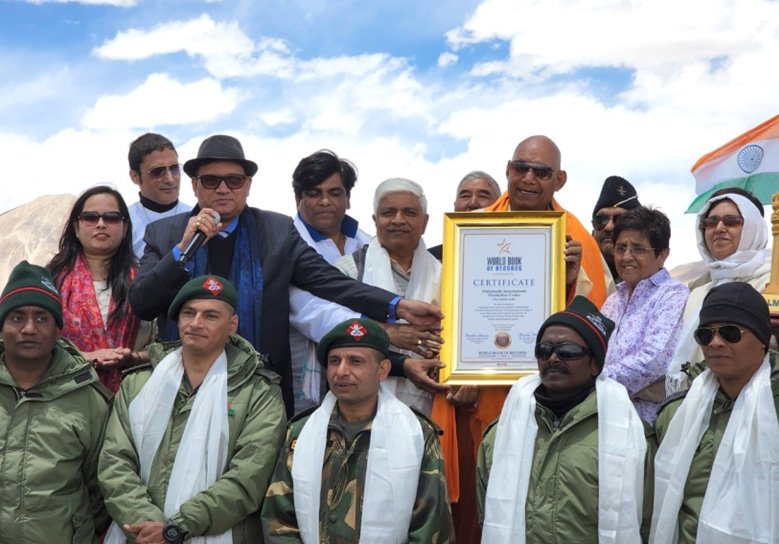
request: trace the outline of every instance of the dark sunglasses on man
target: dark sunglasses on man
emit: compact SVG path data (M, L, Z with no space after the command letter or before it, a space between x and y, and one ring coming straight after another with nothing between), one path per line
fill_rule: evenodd
M152 168L146 171L147 174L151 180L160 180L164 178L165 175L168 170L173 178L180 178L181 174L181 168L180 164L176 163L170 165L160 166Z
M546 165L532 163L520 160L511 160L510 162L511 168L517 172L521 176L526 175L530 170L536 178L542 180L547 180L551 178L553 173L553 169Z
M549 359L555 352L560 360L577 360L591 354L588 348L574 343L554 343L542 342L535 345L535 357L538 359Z
M696 343L703 347L708 346L712 341L715 334L719 335L721 339L728 343L733 344L740 342L742 338L742 333L747 331L735 325L723 325L719 327L700 327L696 329L693 335Z
M200 182L203 188L210 190L214 190L218 188L223 181L229 189L233 190L242 188L245 184L248 178L246 175L231 174L223 176L210 174L202 175L196 177Z
M78 220L86 226L96 226L101 218L105 225L118 225L124 221L124 217L120 212L114 211L106 212L102 214L92 211L86 211L88 212L83 212L78 216Z

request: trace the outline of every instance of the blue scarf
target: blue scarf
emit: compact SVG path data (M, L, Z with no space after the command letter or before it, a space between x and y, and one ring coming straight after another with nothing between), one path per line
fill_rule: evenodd
M246 207L239 217L234 235L236 236L230 270L227 278L235 285L238 296L238 305L237 312L239 319L238 334L247 340L260 352L262 303L263 301L263 283L260 241L258 237L251 234L259 231L257 221L250 208ZM208 274L208 243L198 249L193 258L185 266L192 277Z

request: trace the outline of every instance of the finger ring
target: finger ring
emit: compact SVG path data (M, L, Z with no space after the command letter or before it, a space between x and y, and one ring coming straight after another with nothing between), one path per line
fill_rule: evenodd
M417 344L419 346L423 345L422 344L422 340L420 339L418 339Z

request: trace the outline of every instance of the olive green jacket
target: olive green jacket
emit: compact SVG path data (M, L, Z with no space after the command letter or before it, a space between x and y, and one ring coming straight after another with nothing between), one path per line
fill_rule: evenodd
M211 486L185 502L171 520L180 526L191 536L223 533L231 528L234 544L262 542L259 511L283 436L286 418L277 375L263 368L260 357L246 340L233 334L225 347L228 363L227 371L229 436L228 451L229 462L222 476ZM166 517L163 512L165 496L176 455L194 400L194 394L188 393L183 383L179 389L169 424L155 456L148 485L143 484L139 475L140 465L129 424L129 406L151 375L153 367L181 343L173 342L149 346L152 363L128 372L114 402L99 463L99 481L109 514L119 524L135 524L145 520L164 521Z
M109 522L97 484L97 461L109 408L110 392L101 385L96 374L72 343L61 338L55 346L50 366L36 385L27 391L18 388L4 363L0 361L0 540L3 544L58 543L97 543L97 535L105 529ZM4 346L0 344L0 359L5 360Z
M538 428L525 508L526 524L526 543L589 543L598 541L598 425L596 392L594 391L558 421L551 411L539 404L535 405ZM494 444L497 430L497 419L487 429L479 449L477 461L477 506L480 525L484 520L484 503L492 464ZM642 534L645 540L649 532L652 506L653 462L656 445L654 434L646 424L647 456L645 464Z
M713 405L708 428L703 434L693 458L684 488L683 499L678 518L678 527L679 533L678 544L694 544L696 540L699 516L714 460L732 412L735 401L728 399L721 389L717 392ZM672 418L684 400L686 391L671 398L660 407L655 426L658 439L661 443L667 431ZM770 351L770 360L772 368L771 377L771 384L777 415L779 419L779 353ZM704 361L692 366L685 371L694 379L707 368Z
M372 420L356 431L343 421L336 406L330 420L324 459L320 505L320 544L342 544L359 542L365 478L372 425ZM417 490L417 497L413 508L408 538L409 543L432 544L454 542L453 524L437 428L433 423L420 413L415 411L422 428L425 445ZM291 471L296 441L315 407L298 414L290 423L286 440L281 450L262 510L263 529L267 543L302 543L296 518Z

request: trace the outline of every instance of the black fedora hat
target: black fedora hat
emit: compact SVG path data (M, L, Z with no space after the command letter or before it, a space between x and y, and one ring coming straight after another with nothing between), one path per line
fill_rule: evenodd
M236 162L242 165L247 176L252 176L258 171L258 165L254 162L246 159L240 141L231 136L225 135L214 135L205 139L201 144L196 158L187 161L184 165L184 170L187 175L191 177L196 176L199 168L202 164L218 160L223 160Z

